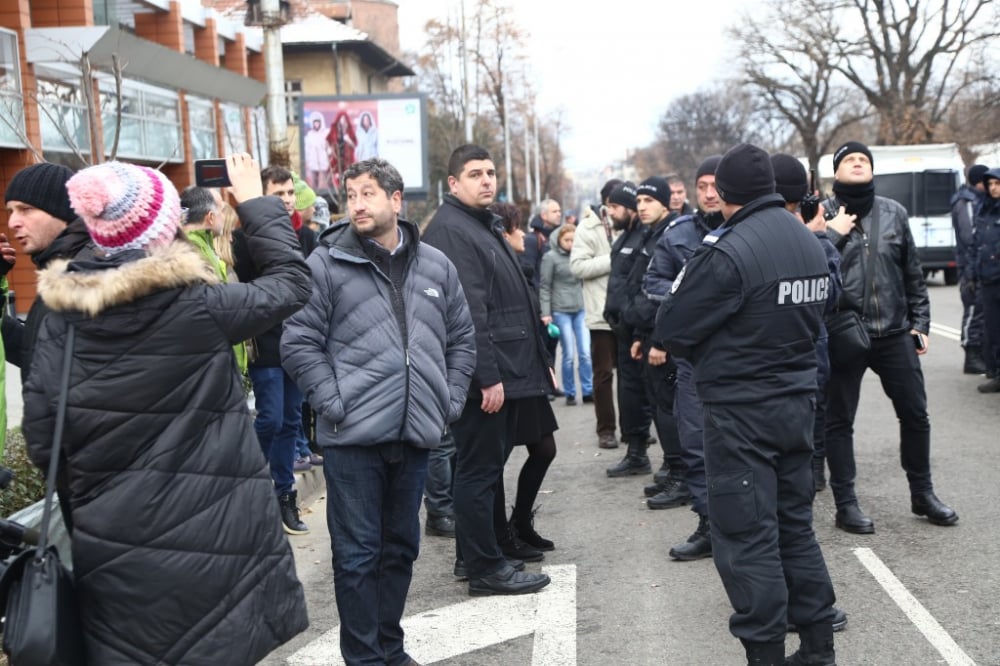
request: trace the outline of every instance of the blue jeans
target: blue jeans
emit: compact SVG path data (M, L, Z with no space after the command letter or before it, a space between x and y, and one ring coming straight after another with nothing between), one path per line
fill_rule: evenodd
M428 516L446 516L450 517L454 516L453 501L453 465L456 447L454 438L449 429L442 437L439 447L430 450L428 456L427 475L425 489L424 505Z
M590 331L585 325L585 310L580 310L574 313L552 312L554 322L560 331L560 345L562 349L562 388L567 396L576 397L575 385L574 359L579 359L579 373L582 395L589 396L593 394L593 370L592 365Z
M427 470L427 450L396 442L366 446L338 446L324 448L324 473L327 485L327 520L332 543L335 595L341 624L340 641L342 655L347 666L375 665L400 666L409 662L403 643L404 635L400 624L412 576L412 566L419 553L420 527L418 514Z
M268 461L276 493L279 497L292 492L294 485L293 465L296 453L296 439L301 428L301 413L302 393L281 367L249 367L249 373L253 386L257 414L254 424L261 448Z

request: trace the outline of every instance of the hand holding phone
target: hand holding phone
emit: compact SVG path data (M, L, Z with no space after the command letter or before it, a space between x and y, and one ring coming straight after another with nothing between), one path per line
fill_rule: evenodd
M259 164L248 153L238 153L227 157L225 161L229 178L231 182L231 191L238 204L251 199L263 196L263 187L261 181Z
M916 349L919 354L925 352L927 347L926 342L923 335L919 332L913 331L911 333L914 343Z
M210 188L229 187L231 184L227 169L226 160L222 158L217 159L209 159L195 160L194 164L195 178L196 186Z

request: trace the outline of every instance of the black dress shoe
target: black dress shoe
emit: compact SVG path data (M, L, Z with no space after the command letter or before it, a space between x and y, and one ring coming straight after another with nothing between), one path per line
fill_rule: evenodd
M453 571L455 577L460 580L467 580L468 578L467 571L464 560L456 560ZM525 562L515 559L505 558L508 565L509 565L517 571L523 571L525 567Z
M856 502L837 509L836 513L835 526L845 531L856 534L871 534L875 532L874 523L860 509Z
M950 526L956 524L959 518L955 511L946 505L937 498L933 492L923 493L911 495L911 509L914 514L921 516L926 516L929 522L936 525L945 526Z
M846 612L839 608L833 607L834 615L832 622L833 632L840 632L846 628L848 621ZM786 630L791 633L796 633L800 630L796 625L789 623Z
M499 571L484 577L469 580L469 596L506 595L511 595L533 593L547 586L551 581L548 575L525 572L519 572L509 565L505 564Z

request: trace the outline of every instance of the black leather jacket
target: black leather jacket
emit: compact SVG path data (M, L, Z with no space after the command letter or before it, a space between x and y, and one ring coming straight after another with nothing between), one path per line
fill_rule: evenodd
M841 309L849 308L861 313L867 266L868 231L871 227L873 214L877 208L879 218L879 229L874 274L874 285L870 292L865 319L872 337L883 337L915 329L925 334L929 333L930 317L929 299L921 264L909 225L908 216L903 206L893 200L876 196L872 212L855 223L855 227L845 236L828 227L827 235L840 252L843 287L839 305ZM837 210L841 204L835 197L824 202L827 209Z

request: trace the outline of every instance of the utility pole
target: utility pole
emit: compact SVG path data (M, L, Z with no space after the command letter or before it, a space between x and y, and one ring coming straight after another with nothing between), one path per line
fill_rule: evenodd
M503 125L505 164L506 192L506 201L513 202L513 195L512 188L513 178L511 152L510 140L509 115L507 105L507 95L503 85L504 80L502 70L500 76L501 91L503 91Z
M471 107L471 100L469 92L469 68L468 39L466 23L465 6L465 0L460 0L461 34L461 62L462 68L465 138L467 143L473 143L473 121Z
M526 116L524 122L524 159L525 181L525 199L531 203L532 200L531 155L531 141L530 118Z
M537 115L534 119L534 155L535 191L535 205L538 206L541 201L540 159L540 145Z
M284 0L249 0L245 25L261 26L263 34L263 54L265 67L266 97L266 112L269 140L269 163L288 167L290 159L287 138L285 87L282 46L280 36L280 28L287 22L289 14L289 4Z

